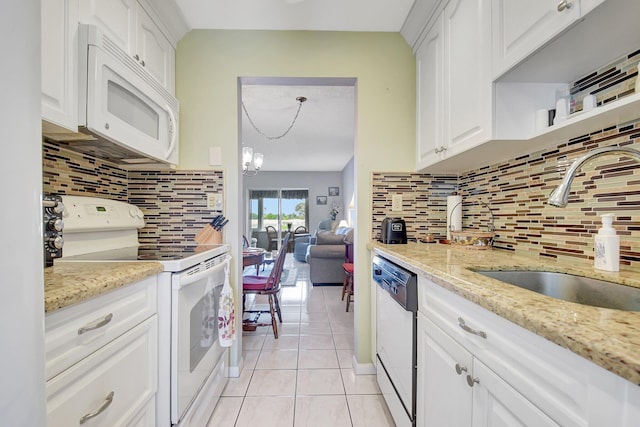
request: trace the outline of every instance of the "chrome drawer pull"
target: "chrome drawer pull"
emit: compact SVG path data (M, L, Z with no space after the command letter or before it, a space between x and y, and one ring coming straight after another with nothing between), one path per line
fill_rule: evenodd
M80 335L90 331L93 330L100 328L106 325L111 321L113 317L112 313L107 314L103 319L97 321L93 324L90 324L82 327L78 329L78 335Z
M114 393L112 390L106 397L105 400L95 412L87 414L80 418L79 423L79 424L83 424L93 418L99 415L109 407L113 401Z
M460 366L458 363L456 363L455 368L457 374L460 375L464 372L467 372L467 368L465 367Z
M467 382L470 387L473 387L475 383L479 383L479 378L474 378L470 375L467 375L466 380L467 378Z
M469 327L466 323L463 318L459 317L458 319L459 325L463 330L472 334L477 335L481 337L486 339L487 338L487 334L485 332L476 330Z
M557 10L559 12L570 9L573 5L572 3L567 0L563 0L558 3Z

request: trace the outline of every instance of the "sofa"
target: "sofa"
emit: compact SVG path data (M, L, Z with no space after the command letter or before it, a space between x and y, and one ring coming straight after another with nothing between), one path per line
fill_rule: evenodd
M353 242L353 237L354 229L350 227L341 227L333 231L318 231L308 246L306 260L310 267L310 280L314 285L323 284L335 284L342 285L344 278L344 271L342 265L345 261L345 244Z

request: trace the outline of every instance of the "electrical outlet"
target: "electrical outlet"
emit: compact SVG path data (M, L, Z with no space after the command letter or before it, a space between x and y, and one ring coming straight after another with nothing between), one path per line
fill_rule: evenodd
M403 203L402 198L402 194L396 194L392 196L392 209L390 209L394 212L401 212L403 209L402 205Z
M207 205L208 209L214 210L217 211L222 211L223 209L223 198L222 194L216 193L210 193L208 194L207 195Z

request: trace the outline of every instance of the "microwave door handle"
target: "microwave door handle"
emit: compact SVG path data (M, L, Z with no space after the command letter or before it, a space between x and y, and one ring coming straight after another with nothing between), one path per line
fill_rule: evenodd
M174 114L170 107L166 104L165 109L169 115L170 119L170 123L171 141L168 149L165 154L165 158L168 159L175 149L177 141L177 130L175 124L176 123Z

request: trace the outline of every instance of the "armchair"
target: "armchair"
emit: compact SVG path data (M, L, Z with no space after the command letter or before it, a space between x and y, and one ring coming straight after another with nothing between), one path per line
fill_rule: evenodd
M344 279L344 271L342 265L345 261L345 244L353 242L353 228L347 227L342 227L333 232L324 231L316 234L315 241L309 245L306 259L310 266L310 279L313 284L332 284L343 285Z

